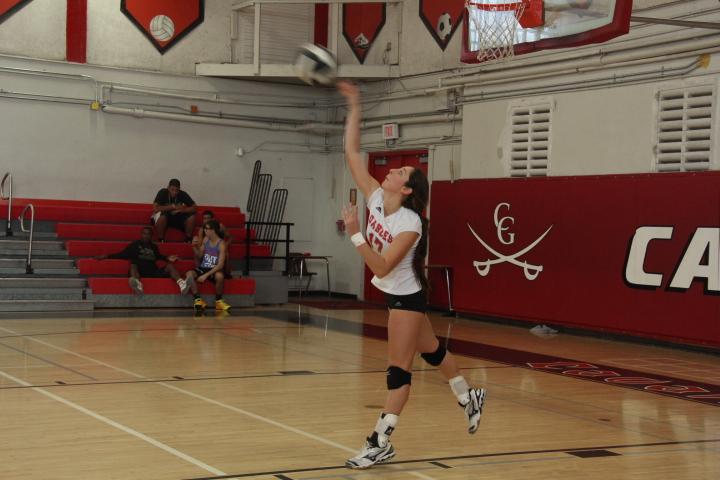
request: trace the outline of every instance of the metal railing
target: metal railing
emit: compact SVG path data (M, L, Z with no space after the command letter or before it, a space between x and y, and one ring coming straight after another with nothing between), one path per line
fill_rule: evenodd
M11 224L11 218L12 202L13 198L12 193L12 176L8 171L3 177L0 183L0 199L8 200L8 207L6 227L6 236L11 237L13 234ZM9 181L9 187L7 196L5 193L5 185L6 181Z
M290 229L295 223L279 222L246 221L245 226L247 238L245 244L245 262L243 275L249 275L251 259L285 259L285 275L289 271L290 255L290 243L294 243L290 238ZM285 256L279 256L271 255L267 256L257 256L251 255L251 242L266 243L285 243ZM285 239L269 238L251 238L250 234L252 224L262 228L269 226L276 226L280 228L285 227Z
M34 216L35 210L33 204L29 204L25 206L25 207L19 217L20 227L22 232L29 232L28 241L28 250L26 264L26 274L33 274L32 261L32 248L34 228ZM29 230L25 228L24 219L25 221L25 213L30 209L30 226Z

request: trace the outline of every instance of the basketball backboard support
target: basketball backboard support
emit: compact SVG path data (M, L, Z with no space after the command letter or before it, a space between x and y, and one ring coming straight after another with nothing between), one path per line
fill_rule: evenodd
M522 54L546 49L567 48L596 43L601 43L621 35L628 33L632 8L632 0L543 0L543 23L535 27L524 28L519 22L515 29L514 42L514 55ZM477 29L478 24L468 17L473 14L473 9L469 9L464 21L464 38L461 57L462 63L478 63L484 61L483 52L479 50L480 34ZM504 3L500 0L476 0L474 2Z

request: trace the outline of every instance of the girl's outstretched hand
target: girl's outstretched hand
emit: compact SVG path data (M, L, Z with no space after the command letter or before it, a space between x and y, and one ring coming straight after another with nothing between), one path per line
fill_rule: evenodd
M346 228L346 232L351 236L360 231L360 228L358 218L358 210L357 206L349 205L343 207L342 214L343 220L345 224Z
M336 85L337 90L345 97L348 102L355 101L359 101L360 94L359 89L357 85L349 81L345 80L339 80Z

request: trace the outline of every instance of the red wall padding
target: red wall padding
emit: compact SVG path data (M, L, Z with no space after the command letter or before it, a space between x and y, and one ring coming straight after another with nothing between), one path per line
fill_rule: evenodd
M98 295L131 294L133 293L128 284L128 278L116 278L90 278L88 281L93 293ZM144 294L179 294L178 286L174 280L167 278L144 278L142 281ZM254 279L245 278L241 279L235 279L225 280L224 287L224 294L228 295L233 294L239 294L250 295L255 293L255 283ZM198 286L200 293L207 294L215 294L213 282L204 282Z
M430 264L450 264L453 269L453 304L457 311L550 324L621 333L693 344L720 346L720 291L707 290L702 278L696 277L688 290L672 291L667 288L691 238L698 227L711 227L720 232L720 171L693 174L663 174L541 178L535 179L487 179L434 182L432 186L430 236ZM625 268L629 247L637 228L644 226L675 226L672 239L650 241L644 263L644 271L663 274L661 288L641 288L626 283ZM496 259L470 232L468 223L489 247L504 255L514 254L532 243L552 225L551 230L539 244L517 259L543 268L535 280L527 280L522 267L506 262L491 265L487 276L481 276L472 262ZM506 217L503 238L509 243L509 234L515 234L513 244L502 244L493 214L500 203L510 204L500 209L498 219ZM432 303L441 303L446 296L443 284L436 275Z

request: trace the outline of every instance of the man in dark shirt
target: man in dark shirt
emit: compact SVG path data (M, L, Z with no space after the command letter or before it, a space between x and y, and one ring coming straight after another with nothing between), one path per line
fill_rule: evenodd
M123 251L113 254L96 256L95 259L102 260L107 258L114 259L126 259L130 261L130 273L129 284L135 293L143 294L143 287L139 277L162 277L169 276L175 280L182 295L188 291L188 287L185 282L180 276L173 264L178 258L176 255L166 256L161 254L157 246L152 240L152 229L149 227L144 227L142 231L141 239L130 243ZM158 268L156 261L161 260L168 262L164 268Z
M180 181L177 179L171 179L167 187L159 190L154 200L152 218L156 229L157 237L160 242L164 241L166 229L169 227L177 228L184 233L186 242L191 242L195 226L195 214L197 210L196 204L188 194L180 189Z

